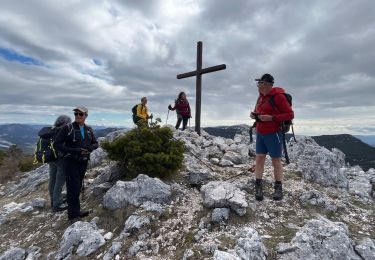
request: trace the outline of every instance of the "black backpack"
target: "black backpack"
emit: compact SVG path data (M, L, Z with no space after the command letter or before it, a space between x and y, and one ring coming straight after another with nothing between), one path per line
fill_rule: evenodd
M54 147L54 139L56 135L56 130L51 127L44 127L38 133L39 137L38 142L37 142L34 154L34 164L41 163L47 163L51 162L56 161L58 157L57 152Z
M133 106L132 110L132 114L133 122L136 124L139 120L140 119L137 115L137 108L138 104L134 106Z
M290 131L290 128L292 128L293 134L294 139L295 139L294 134L293 124L292 120L286 120L288 121L283 121L281 124L281 131L282 129L283 133L286 133ZM283 94L286 98L290 106L292 106L292 98L291 94L287 93L283 93ZM275 95L272 95L269 100L270 103L272 107L277 109L274 99Z

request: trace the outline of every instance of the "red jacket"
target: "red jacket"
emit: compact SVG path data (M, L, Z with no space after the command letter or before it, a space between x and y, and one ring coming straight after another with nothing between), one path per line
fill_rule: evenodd
M265 95L260 94L254 111L260 115L270 115L274 116L274 120L265 122L261 121L256 123L256 129L260 134L264 134L275 133L280 131L280 126L281 122L294 119L294 113L288 101L283 93L285 93L284 89L280 87L274 87L268 94L264 96ZM274 96L275 107L272 106L270 102L270 96Z
M189 102L185 99L178 99L180 100L176 100L175 105L172 109L173 110L177 110L176 112L182 116L189 116L191 115Z

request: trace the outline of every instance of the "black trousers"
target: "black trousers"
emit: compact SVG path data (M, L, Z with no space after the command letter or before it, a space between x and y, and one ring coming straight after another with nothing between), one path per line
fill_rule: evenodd
M183 121L183 126L182 130L185 130L187 126L188 121L190 117L191 116L178 116L177 122L175 128L177 129L179 128L182 121Z
M70 157L66 157L68 158L64 158L64 169L66 176L67 199L68 209L68 218L71 219L80 216L80 202L79 197L82 186L82 182L87 168L88 160L81 161Z

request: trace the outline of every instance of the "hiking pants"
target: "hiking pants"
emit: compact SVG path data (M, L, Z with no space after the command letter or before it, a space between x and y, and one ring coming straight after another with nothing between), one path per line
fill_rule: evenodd
M189 118L191 117L189 116L178 116L177 122L175 128L177 129L179 128L182 121L183 121L183 126L182 130L185 130L187 126Z
M82 185L82 182L87 168L88 160L83 160L85 161L75 159L71 157L66 157L68 158L64 158L64 168L66 176L67 197L68 211L68 218L71 219L80 216L80 202L79 197Z
M148 120L146 119L141 119L137 121L136 125L140 128L142 128L149 127L148 122Z
M51 203L51 207L54 208L58 208L62 203L62 196L61 196L63 185L64 187L66 176L65 178L65 173L63 167L63 159L60 158L56 161L50 162L49 165L49 192Z

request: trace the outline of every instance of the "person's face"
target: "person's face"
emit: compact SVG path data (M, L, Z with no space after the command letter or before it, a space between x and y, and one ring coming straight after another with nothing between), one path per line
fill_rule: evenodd
M74 112L75 122L79 124L83 124L84 123L86 118L87 118L87 114L82 112L78 110L75 110Z
M182 94L181 97L182 99L186 99L186 94Z
M259 81L258 80L257 85L259 92L260 93L264 95L268 94L268 93L271 89L272 88L272 84L268 82L264 81Z
M141 101L143 105L146 105L147 103L147 98L143 98Z

